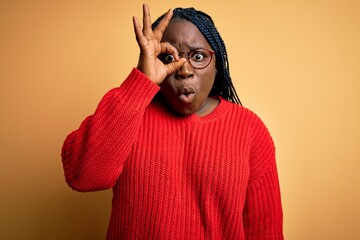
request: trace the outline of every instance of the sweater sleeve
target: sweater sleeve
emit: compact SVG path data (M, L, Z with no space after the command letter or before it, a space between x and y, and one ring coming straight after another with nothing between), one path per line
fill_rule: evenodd
M143 74L138 70L134 68L130 74L120 86L109 91L101 100L93 115L88 116L81 124L79 128L68 135L62 147L62 160L66 181L71 188L78 191L93 191L111 188L115 185L116 181L122 170L124 162L130 153L133 144L136 138L137 132L141 124L145 110L159 89L157 85L152 82Z
M245 205L243 214L246 239L257 240L283 240L283 227L282 229L283 219L279 182L275 158L275 148L271 137L267 129L259 118L256 117L251 147L250 160L250 176Z

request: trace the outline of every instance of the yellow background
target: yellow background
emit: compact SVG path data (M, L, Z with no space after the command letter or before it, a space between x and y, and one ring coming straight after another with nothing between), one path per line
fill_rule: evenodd
M220 1L200 0L148 0L154 19L172 6L193 6L210 14L214 19L227 45L233 80L244 105L255 111L264 121L270 130L276 143L284 212L284 229L286 240L329 240L360 239L360 150L360 1L342 0L298 0L294 1L244 0L224 0ZM137 63L138 50L134 37L131 19L133 15L140 17L142 1L117 1L62 0L50 1L0 0L0 107L1 120L0 129L0 190L0 239L104 239L108 221L111 202L111 190L91 193L75 193L65 184L60 156L61 146L67 134L78 127L83 118L92 113L105 92L111 88L119 85Z

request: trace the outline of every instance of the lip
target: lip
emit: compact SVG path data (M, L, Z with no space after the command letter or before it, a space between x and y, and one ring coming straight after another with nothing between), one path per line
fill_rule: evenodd
M186 104L188 104L192 102L194 100L195 96L195 89L189 86L188 87L184 87L179 90L178 95L180 101Z

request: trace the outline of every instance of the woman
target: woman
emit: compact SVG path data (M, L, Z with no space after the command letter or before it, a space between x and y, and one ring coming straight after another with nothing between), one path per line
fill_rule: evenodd
M65 141L62 152L63 164L67 183L76 191L92 191L113 188L112 212L106 239L283 239L282 228L282 212L274 146L271 136L262 122L255 114L241 105L230 79L225 46L210 17L204 13L191 8L170 10L152 25L148 5L143 6L143 30L137 18L133 19L134 29L140 52L139 62L119 88L112 89L103 97L94 114L85 119L78 130L71 133Z

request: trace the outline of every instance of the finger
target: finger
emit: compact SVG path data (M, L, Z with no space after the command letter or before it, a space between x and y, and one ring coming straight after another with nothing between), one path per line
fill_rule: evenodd
M173 62L166 65L165 64L167 75L169 75L177 71L181 68L181 66L187 62L187 59L185 58L180 58L179 61Z
M133 17L133 24L136 40L140 46L142 46L146 45L147 40L143 34L139 21L136 17Z
M149 8L147 4L143 4L143 32L145 36L152 36L153 32L151 26L151 19L150 12Z
M167 53L173 55L176 61L178 61L180 57L179 56L178 50L171 44L168 42L161 42L160 45L161 49L161 53Z
M163 34L167 27L171 19L173 14L173 10L171 9L169 9L167 13L165 15L161 20L158 25L153 31L154 37L160 41L163 35Z

